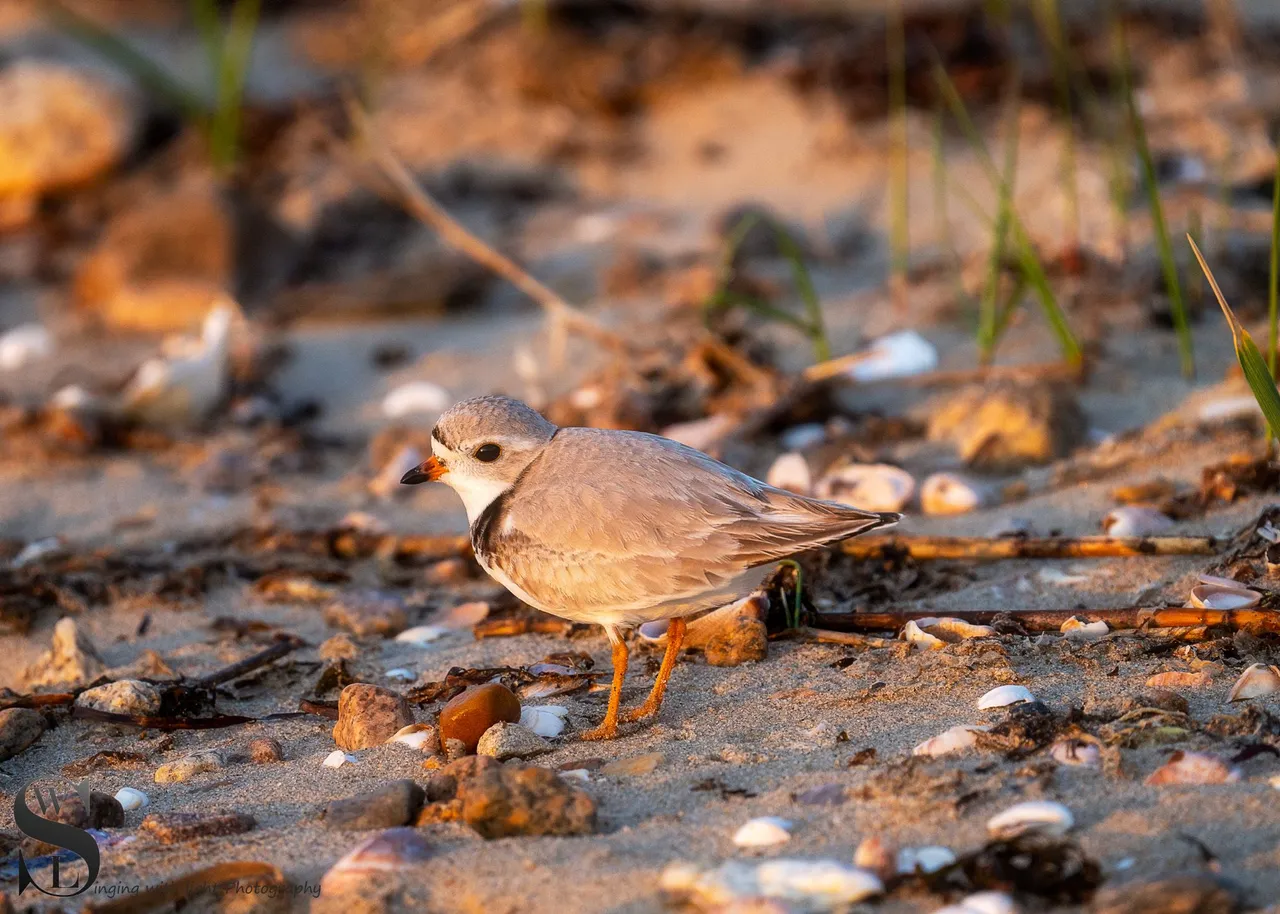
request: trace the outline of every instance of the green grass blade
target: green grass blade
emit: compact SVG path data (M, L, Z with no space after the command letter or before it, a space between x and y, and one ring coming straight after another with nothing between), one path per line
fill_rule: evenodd
M1054 81L1064 125L1064 139L1061 168L1067 198L1068 246L1069 251L1078 251L1080 247L1080 223L1075 132L1072 98L1072 68L1070 64L1069 52L1057 0L1036 0L1031 9L1049 46L1053 63Z
M211 132L211 152L215 165L223 169L233 168L239 156L240 129L244 89L260 12L261 0L238 0L233 7L222 49L217 76L217 96L213 126Z
M886 33L886 50L889 68L889 111L893 137L891 157L890 202L891 292L898 314L906 310L910 243L909 220L908 127L906 113L906 86L905 33L901 0L890 0Z
M1259 406L1268 425L1268 440L1270 441L1271 430L1280 428L1280 393L1277 389L1273 375L1253 340L1229 306L1221 292L1216 280L1194 240L1187 236L1192 250L1214 293L1232 332L1234 348L1244 376Z
M999 189L998 207L988 265L988 271L980 304L977 336L980 365L992 364L1001 333L999 285L1003 267L1015 192L1017 154L1019 138L1019 107L1020 76L1011 81L1006 107L1006 134L1004 168Z
M165 70L114 33L56 0L43 0L42 8L54 26L100 56L125 73L145 91L176 109L188 120L200 122L208 115L208 107L205 101Z
M800 250L794 239L782 226L775 223L773 227L781 251L790 264L794 285L804 305L807 318L807 334L810 338L816 363L831 359L831 351L825 328L822 310L811 276Z
M794 572L795 582L794 599L793 606L786 607L788 629L799 629L803 616L802 591L802 569L797 561L790 559L779 562L779 566L790 566Z
M1273 375L1276 371L1278 336L1278 301L1280 301L1280 146L1278 146L1273 184L1273 205L1269 276L1268 341L1268 366Z
M223 56L223 34L216 0L188 0L194 24L204 46L215 94L217 78Z
M1123 93L1129 118L1130 130L1141 164L1155 231L1155 235L1177 335L1183 375L1191 379L1195 373L1194 354L1189 322L1171 242L1164 216L1154 164L1150 151L1142 118L1137 106L1129 76L1130 58L1122 20L1116 18L1116 48L1120 56Z

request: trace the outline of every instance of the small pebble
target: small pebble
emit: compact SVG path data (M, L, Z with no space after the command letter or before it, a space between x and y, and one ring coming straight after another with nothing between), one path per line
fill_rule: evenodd
M152 834L159 842L166 844L180 843L206 837L218 837L243 833L256 828L256 821L251 815L240 813L201 813L178 812L174 813L151 814L144 818L139 830Z
M75 704L82 707L114 714L133 716L152 716L159 712L161 705L161 694L158 688L146 682L124 679L86 690L77 696Z
M491 726L502 721L518 724L521 714L521 706L519 700L512 691L497 683L489 683L482 685L469 687L446 704L440 713L439 725L443 740L458 739L465 745L468 753L475 752L480 739Z
M283 760L283 751L279 742L271 738L258 738L251 741L248 746L249 757L254 763L261 764L275 763Z
M362 830L400 826L411 823L422 806L425 796L424 790L412 780L403 779L390 782L376 789L349 798L332 801L327 805L323 817L326 825L331 828Z
M341 750L334 750L323 760L322 765L329 768L338 768L345 764L353 764L358 761L356 757Z
M318 649L318 656L323 660L333 661L338 660L350 660L355 658L360 651L348 633L340 633L325 640Z
M0 711L0 762L6 761L16 756L35 743L44 732L46 727L44 717L37 711L25 708L13 708Z
M734 844L740 847L752 848L773 846L789 841L791 836L792 822L778 817L766 816L750 820L737 829L733 837Z
M477 743L477 753L504 761L515 758L524 759L547 753L555 749L552 745L528 728L518 723L500 721L486 730Z
M766 473L765 480L770 486L804 495L810 494L812 482L807 462L802 454L796 453L784 453L777 458Z
M350 751L370 748L383 744L404 727L415 722L411 707L401 694L365 683L355 683L345 687L339 697L339 719L333 730L333 738L339 748Z
M46 359L53 352L53 337L43 325L36 323L27 323L15 327L0 336L0 370L12 371L22 368L30 362Z
M154 777L155 783L173 783L186 781L199 774L221 769L226 765L225 760L218 752L207 750L194 753L176 761L162 765L156 771Z
M129 787L123 787L115 794L115 798L120 804L124 811L132 811L143 808L149 805L149 799L146 794L139 790Z
M376 591L347 594L326 606L323 615L326 623L346 630L358 637L378 636L391 637L404 630L408 623L407 614L401 601L391 596Z
M663 754L658 752L616 760L606 764L599 769L599 774L608 777L631 777L642 776L652 773L664 760Z

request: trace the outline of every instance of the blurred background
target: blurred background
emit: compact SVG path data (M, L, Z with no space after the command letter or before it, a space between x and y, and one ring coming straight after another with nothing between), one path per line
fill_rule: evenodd
M1258 424L1257 407L1237 377L1229 332L1184 239L1197 237L1228 299L1266 349L1280 86L1280 7L1269 0L810 2L490 0L7 0L0 9L0 504L0 532L17 548L46 536L111 534L287 510L329 522L374 503L393 524L457 526L461 516L443 492L398 493L394 482L444 407L463 396L501 391L528 399L558 421L663 431L764 476L782 454L803 453L815 479L838 462L892 462L916 473L962 468L1015 474L1178 412ZM1034 427L1030 443L974 445L1021 423ZM951 426L992 401L995 416L976 432ZM1015 403L988 384L1004 379L1035 397ZM973 383L979 393L940 404L936 397Z

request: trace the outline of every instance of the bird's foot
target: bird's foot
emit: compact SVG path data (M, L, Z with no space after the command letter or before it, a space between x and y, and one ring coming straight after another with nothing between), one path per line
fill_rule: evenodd
M607 721L596 728L582 732L579 736L580 741L594 741L611 740L615 738L618 732L617 721Z
M630 723L648 720L656 716L660 708L661 702L646 702L632 710L621 715L620 721L624 723Z

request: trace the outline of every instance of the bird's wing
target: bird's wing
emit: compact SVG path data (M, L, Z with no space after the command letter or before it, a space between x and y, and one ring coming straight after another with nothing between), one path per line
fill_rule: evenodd
M894 522L897 518L783 492L729 468L696 451L650 434L564 428L517 484L495 529L495 558L499 553L501 571L545 608L641 608L726 587L747 569Z

